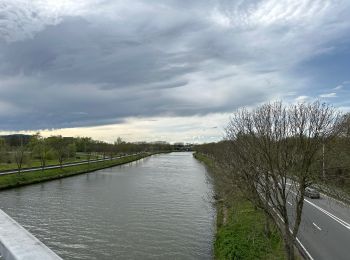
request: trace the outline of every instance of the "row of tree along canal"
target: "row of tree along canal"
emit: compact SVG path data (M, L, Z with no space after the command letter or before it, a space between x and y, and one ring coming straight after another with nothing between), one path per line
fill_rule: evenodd
M213 167L215 171L214 177L216 190L216 196L220 205L230 210L219 210L218 220L234 220L227 213L235 214L235 223L219 230L215 247L218 258L231 259L276 258L280 254L278 248L279 241L283 241L284 250L287 259L294 260L295 252L294 247L297 243L296 239L301 221L305 193L305 189L311 186L322 191L329 193L336 197L344 198L344 193L338 191L342 189L350 191L349 175L350 141L350 116L341 114L331 106L317 102L286 105L280 102L276 102L262 105L252 110L240 109L233 114L227 127L225 140L220 142L200 145L195 148L198 153L197 157ZM249 233L249 224L245 232L241 232L245 222L244 218L237 216L240 208L251 211L250 217L256 213L256 209L260 209L262 223L251 223L255 231ZM293 208L293 212L288 214L287 203L290 190L297 194L294 199L297 206ZM241 206L244 201L251 205L251 210ZM258 236L259 230L263 230L266 235ZM276 237L276 225L280 232ZM263 243L253 243L258 240Z
M0 172L8 170L17 169L19 173L23 168L42 167L53 165L82 161L87 161L99 159L111 158L121 156L127 154L133 154L143 152L147 152L151 153L169 151L178 151L191 150L192 146L188 143L187 145L180 143L172 145L166 142L157 142L149 143L143 142L133 143L125 142L119 137L113 144L101 141L94 140L87 137L77 137L79 138L56 136L51 136L46 138L38 134L34 135L12 135L0 137Z

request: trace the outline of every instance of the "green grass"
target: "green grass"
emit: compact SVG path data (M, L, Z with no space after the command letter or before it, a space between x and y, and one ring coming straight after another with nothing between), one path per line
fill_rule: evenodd
M194 153L193 156L198 160L205 164L206 166L212 170L213 170L215 166L214 163L213 159L210 158L202 154L198 153Z
M215 259L221 260L236 259L285 259L282 236L277 227L273 227L271 234L268 238L264 233L265 216L261 210L255 209L252 203L235 193L234 198L224 198L224 200L217 204L217 230L214 245L214 249ZM195 153L194 157L205 164L211 172L217 170L213 159L201 154ZM224 208L226 208L226 223L224 223ZM212 175L215 179L215 174Z
M227 219L227 223L217 227L217 232L214 246L215 258L218 259L270 259L285 259L283 247L283 243L280 232L275 226L272 230L271 234L268 238L264 233L265 216L260 210L256 210L251 203L243 199L234 204L233 208L228 209ZM223 217L222 212L220 217Z
M0 166L0 171L15 170L17 169L17 164L13 162L14 163L1 163ZM31 162L23 164L22 169L35 167L39 167L41 166L41 162L38 160L32 160ZM81 158L79 159L75 158L71 158L71 159L64 160L63 164L64 163L68 163L81 161L86 159L85 158ZM46 162L46 166L54 165L58 165L60 161L56 160L47 160Z
M77 162L88 159L88 156L82 153L80 154L77 153L76 158L71 158L64 160L63 164L68 163ZM0 171L15 170L17 169L17 164L14 162L10 162L12 163L0 163ZM33 159L27 162L22 165L22 169L35 167L39 167L42 165L41 164L40 160L36 159ZM47 160L46 162L46 166L54 165L58 165L59 163L60 162L56 159L51 159L53 160ZM95 160L97 156L93 156L92 155L91 160Z
M143 154L130 156L109 161L94 163L86 164L75 166L66 167L61 169L50 169L42 171L37 171L27 172L5 175L0 175L0 189L12 188L24 185L56 179L75 175L89 172L97 170L127 163L152 155L148 153Z

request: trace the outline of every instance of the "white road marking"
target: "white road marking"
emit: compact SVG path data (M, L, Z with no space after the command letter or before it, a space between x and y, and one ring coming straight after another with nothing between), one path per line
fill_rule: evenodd
M321 231L322 230L318 225L313 222L313 224L317 229Z
M292 206L292 203L288 202L288 204Z
M307 255L309 259L310 260L314 260L310 253L307 250L298 238L296 236L296 240L302 248ZM283 219L275 209L275 208L272 207L273 210L282 222L284 223L284 220ZM291 233L293 232L291 231L293 230L289 229ZM271 207L270 203L269 204Z
M319 210L336 221L340 224L342 225L346 228L350 230L350 224L334 215L333 214L318 206L310 201L306 199L303 200L305 201ZM296 195L296 193L292 191L291 192Z
M342 201L338 200L323 193L320 193L322 196L328 198L329 200L333 200L333 201L342 205L343 206L348 207L348 204L347 204Z
M319 193L324 197L326 197L331 200L335 201L335 202L343 205L344 206L348 207L348 204L344 203L344 202L339 200L327 195L328 194L326 194L322 192ZM291 186L293 185L290 183L286 183L286 185Z
M303 249L309 258L310 260L314 260L310 253L309 253L297 237L296 240L300 245Z
M350 230L350 224L334 215L320 207L309 201L305 199L306 203L307 202L327 215L345 227Z

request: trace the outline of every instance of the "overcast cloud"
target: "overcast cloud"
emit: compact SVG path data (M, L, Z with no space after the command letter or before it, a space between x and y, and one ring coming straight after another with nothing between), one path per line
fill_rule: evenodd
M349 107L349 73L350 2L346 0L252 0L245 1L213 0L182 1L178 0L136 0L130 1L100 0L0 0L0 130L31 130L51 128L70 128L125 123L131 118L162 118L204 116L210 114L222 115L242 106L253 106L259 103L275 99L294 100L317 97L327 99L344 108ZM328 70L331 76L325 77ZM327 68L326 64L334 64Z

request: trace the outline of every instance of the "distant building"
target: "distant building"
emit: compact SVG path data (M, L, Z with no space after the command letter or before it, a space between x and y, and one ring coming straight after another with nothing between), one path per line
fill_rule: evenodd
M155 142L151 142L151 144L160 145L168 145L169 143L165 141L153 141Z
M10 135L4 135L0 136L0 138L4 139L7 144L11 146L17 146L24 145L28 144L32 135L18 134L14 134Z

